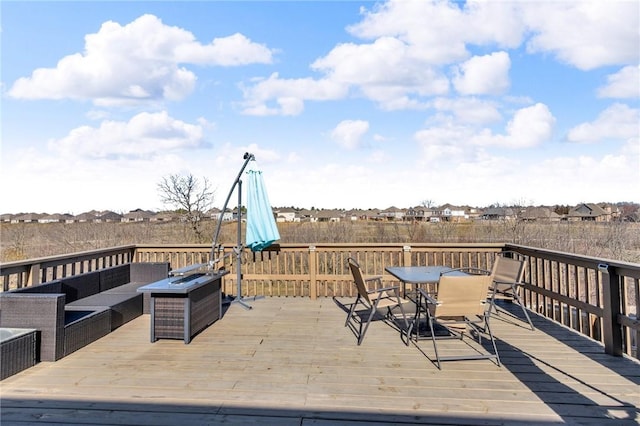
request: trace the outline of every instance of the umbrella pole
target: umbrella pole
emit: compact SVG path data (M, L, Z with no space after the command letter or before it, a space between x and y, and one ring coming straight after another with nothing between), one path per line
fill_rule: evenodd
M255 156L250 153L245 153L243 159L245 160L229 192L225 202L217 225L212 244L209 266L212 270L216 263L224 259L227 256L217 257L217 254L223 254L222 247L218 245L218 241L224 214L236 186L238 186L237 241L234 251L236 256L237 282L237 292L236 296L230 303L238 303L246 309L251 309L252 307L243 301L241 287L242 273L241 269L242 263L242 254L243 248L241 223L242 225L242 196L241 192L242 180L242 174L250 161L255 160Z
M228 204L230 200L234 190L237 184L241 181L241 177L243 172L248 164L250 160L255 160L255 156L249 153L245 153L243 157L245 161L232 185L224 204L222 210L221 215L218 221L213 239L212 244L210 259L210 265L213 269L214 264L223 259L216 257L216 251L221 251L221 247L218 246L218 241L222 223L224 215L227 209ZM240 200L237 205L240 211L241 202Z
M237 231L237 244L235 249L236 257L237 289L236 296L232 303L238 303L246 309L251 309L253 308L242 300L242 285L241 287L242 273L241 269L242 261L242 253L243 249L242 238L242 212L241 208L242 200L242 181L240 178L237 182L238 188L238 198Z

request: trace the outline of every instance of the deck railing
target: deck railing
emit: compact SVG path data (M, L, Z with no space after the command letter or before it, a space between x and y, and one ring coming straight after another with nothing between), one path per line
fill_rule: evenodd
M356 296L346 260L349 256L356 257L367 275L383 275L383 286L395 283L395 278L384 272L386 266L437 265L490 269L497 254L504 251L512 251L516 257L527 259L523 297L528 308L542 316L571 328L604 344L606 353L618 356L625 354L638 358L636 346L640 338L640 327L637 317L640 300L640 265L509 244L282 244L265 251L256 253L245 250L242 255L242 296L332 297ZM129 262L170 262L173 269L209 261L211 247L206 245L131 245L57 256L0 264L3 291ZM231 272L225 276L223 285L225 294L236 294L236 259L231 246L216 255L230 254L217 267L223 267Z

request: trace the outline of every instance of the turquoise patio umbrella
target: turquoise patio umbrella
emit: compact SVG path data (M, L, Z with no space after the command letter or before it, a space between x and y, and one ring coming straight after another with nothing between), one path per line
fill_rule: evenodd
M280 239L279 233L268 197L261 170L259 170L254 159L246 172L247 178L247 203L246 232L246 246L250 248L253 252L261 251Z

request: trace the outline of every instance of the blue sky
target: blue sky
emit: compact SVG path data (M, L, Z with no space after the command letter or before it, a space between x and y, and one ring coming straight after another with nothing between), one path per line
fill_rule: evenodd
M360 1L62 2L1 1L2 148L1 157L2 213L35 212L79 213L90 210L163 209L156 185L169 174L189 174L209 180L216 192L214 205L221 206L248 150L262 169L272 205L326 208L386 208L448 203L481 207L493 204L576 204L582 202L640 201L640 3L633 1L452 2L403 0L383 2Z

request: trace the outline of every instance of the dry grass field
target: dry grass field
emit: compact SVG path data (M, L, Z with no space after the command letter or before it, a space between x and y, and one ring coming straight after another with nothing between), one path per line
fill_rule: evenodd
M447 223L369 222L352 222L320 223L278 223L282 243L441 243L506 242L640 264L640 224L621 222L602 223L586 222L537 223L507 221L481 221L461 223ZM131 244L181 244L198 243L189 227L177 222L160 223L140 222L142 223L0 224L0 261L5 262ZM232 246L236 237L236 223L229 223L222 226L221 242ZM204 234L213 236L216 224L215 220L203 223Z

